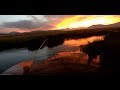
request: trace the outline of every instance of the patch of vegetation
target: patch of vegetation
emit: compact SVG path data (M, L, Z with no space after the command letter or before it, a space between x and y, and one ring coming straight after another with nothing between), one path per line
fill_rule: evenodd
M57 30L49 31L40 31L36 32L24 33L12 35L10 34L1 35L0 38L0 50L2 50L14 48L27 48L31 49L32 46L32 48L34 47L38 47L38 48L36 48L37 50L39 47L42 43L46 38L50 39L48 40L46 45L49 47L54 47L56 45L62 44L64 40L64 39L79 38L89 37L95 35L107 35L107 34L119 31L120 28L105 28L103 29L87 29L75 30L67 31L69 30L64 31L60 30L62 31L58 30L57 32Z
M102 72L106 72L106 73L110 71L110 72L114 72L119 73L120 63L120 32L111 32L113 33L108 33L103 41L96 41L85 46L82 46L82 48L83 52L87 53L89 57L89 64L92 60L92 59L98 55L100 55L100 64L101 66L100 71Z

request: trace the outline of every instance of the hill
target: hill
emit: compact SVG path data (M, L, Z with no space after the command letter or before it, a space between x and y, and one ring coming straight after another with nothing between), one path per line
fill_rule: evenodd
M120 22L116 23L107 25L97 24L99 25L93 25L87 28L90 28L88 29L100 28L113 28L117 27L115 28L120 27Z

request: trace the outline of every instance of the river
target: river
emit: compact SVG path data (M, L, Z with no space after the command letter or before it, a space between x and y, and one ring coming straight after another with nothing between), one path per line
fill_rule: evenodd
M91 42L91 43L98 40L103 40L104 38L104 36L94 36L90 37L77 39L65 39L63 43L63 44L50 48L46 46L45 46L37 52L36 57L35 59L37 60L41 60L41 61L49 58L57 54L57 53L64 52L75 52L79 50L80 50L80 46L83 45L85 45L89 43L87 42ZM23 61L32 60L34 55L35 55L35 51L31 51L26 48L19 48L21 49L17 49L5 50L0 52L0 73L4 72L6 70L12 66L17 64Z

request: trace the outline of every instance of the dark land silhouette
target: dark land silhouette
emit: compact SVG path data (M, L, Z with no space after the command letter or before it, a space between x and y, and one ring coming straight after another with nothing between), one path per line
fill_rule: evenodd
M110 76L114 74L116 74L116 76L119 72L120 64L120 39L120 28L104 28L100 29L87 29L82 31L78 30L72 31L56 31L58 32L51 31L41 32L43 33L28 34L28 32L26 36L21 34L20 36L12 37L11 37L9 41L7 35L5 39L1 38L0 39L1 50L3 50L5 48L19 48L23 47L27 48L32 51L37 50L45 39L48 38L48 40L44 46L42 48L45 46L47 46L51 48L55 46L59 45L63 43L65 39L77 38L81 38L88 37L95 35L105 35L105 36L104 40L100 41L96 41L87 45L83 46L80 47L84 53L88 54L88 59L87 64L83 65L82 63L81 65L80 59L78 54L70 54L64 53L64 56L57 58L48 59L41 62L42 61L37 61L33 62L32 67L25 67L25 71L24 74L31 75L50 75L52 72L52 74L63 75L90 75L88 74L100 75L104 74L105 75ZM100 58L99 66L94 65L90 65L90 63L92 63L94 58L96 58L99 54ZM5 43L5 47L4 45Z
M89 63L93 61L91 60L96 57L98 55L100 55L100 66L101 64L100 72L102 73L106 73L106 74L110 72L114 74L117 73L116 75L119 74L120 64L120 55L119 57L120 53L120 39L119 41L120 37L120 32L115 32L107 34L104 40L102 41L96 41L87 45L82 47L83 52L87 53L89 57L88 63L89 61Z
M36 32L24 33L14 34L10 34L0 35L0 51L14 48L28 48L28 49L33 51L39 48L39 47L47 37L48 39L48 40L46 44L46 46L51 47L53 47L57 45L62 44L62 42L66 39L81 38L100 35L105 35L109 33L118 32L120 28L100 28L98 29L83 29L63 31L62 30L60 31L61 30L56 31L58 30L53 31L55 30L51 31L40 31Z

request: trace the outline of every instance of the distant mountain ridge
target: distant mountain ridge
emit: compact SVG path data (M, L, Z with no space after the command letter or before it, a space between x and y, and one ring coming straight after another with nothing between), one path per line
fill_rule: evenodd
M109 28L116 27L120 27L120 22L116 23L107 25L97 24L99 25L93 25L87 28L90 28L88 29L100 28Z
M17 32L13 31L14 32L7 33L13 35L19 34L21 33Z
M91 29L95 29L99 28L97 29L104 28L120 28L120 22L117 23L106 25L101 24L93 25L89 27L85 28L68 28L64 29L52 30L49 31L57 31L59 30L60 31L65 31L70 30L68 31L73 30L78 30ZM15 31L7 33L0 33L0 35L8 34L13 35L17 35L22 33ZM22 32L25 33L36 33L48 31L50 30L34 30L36 31L26 32Z

